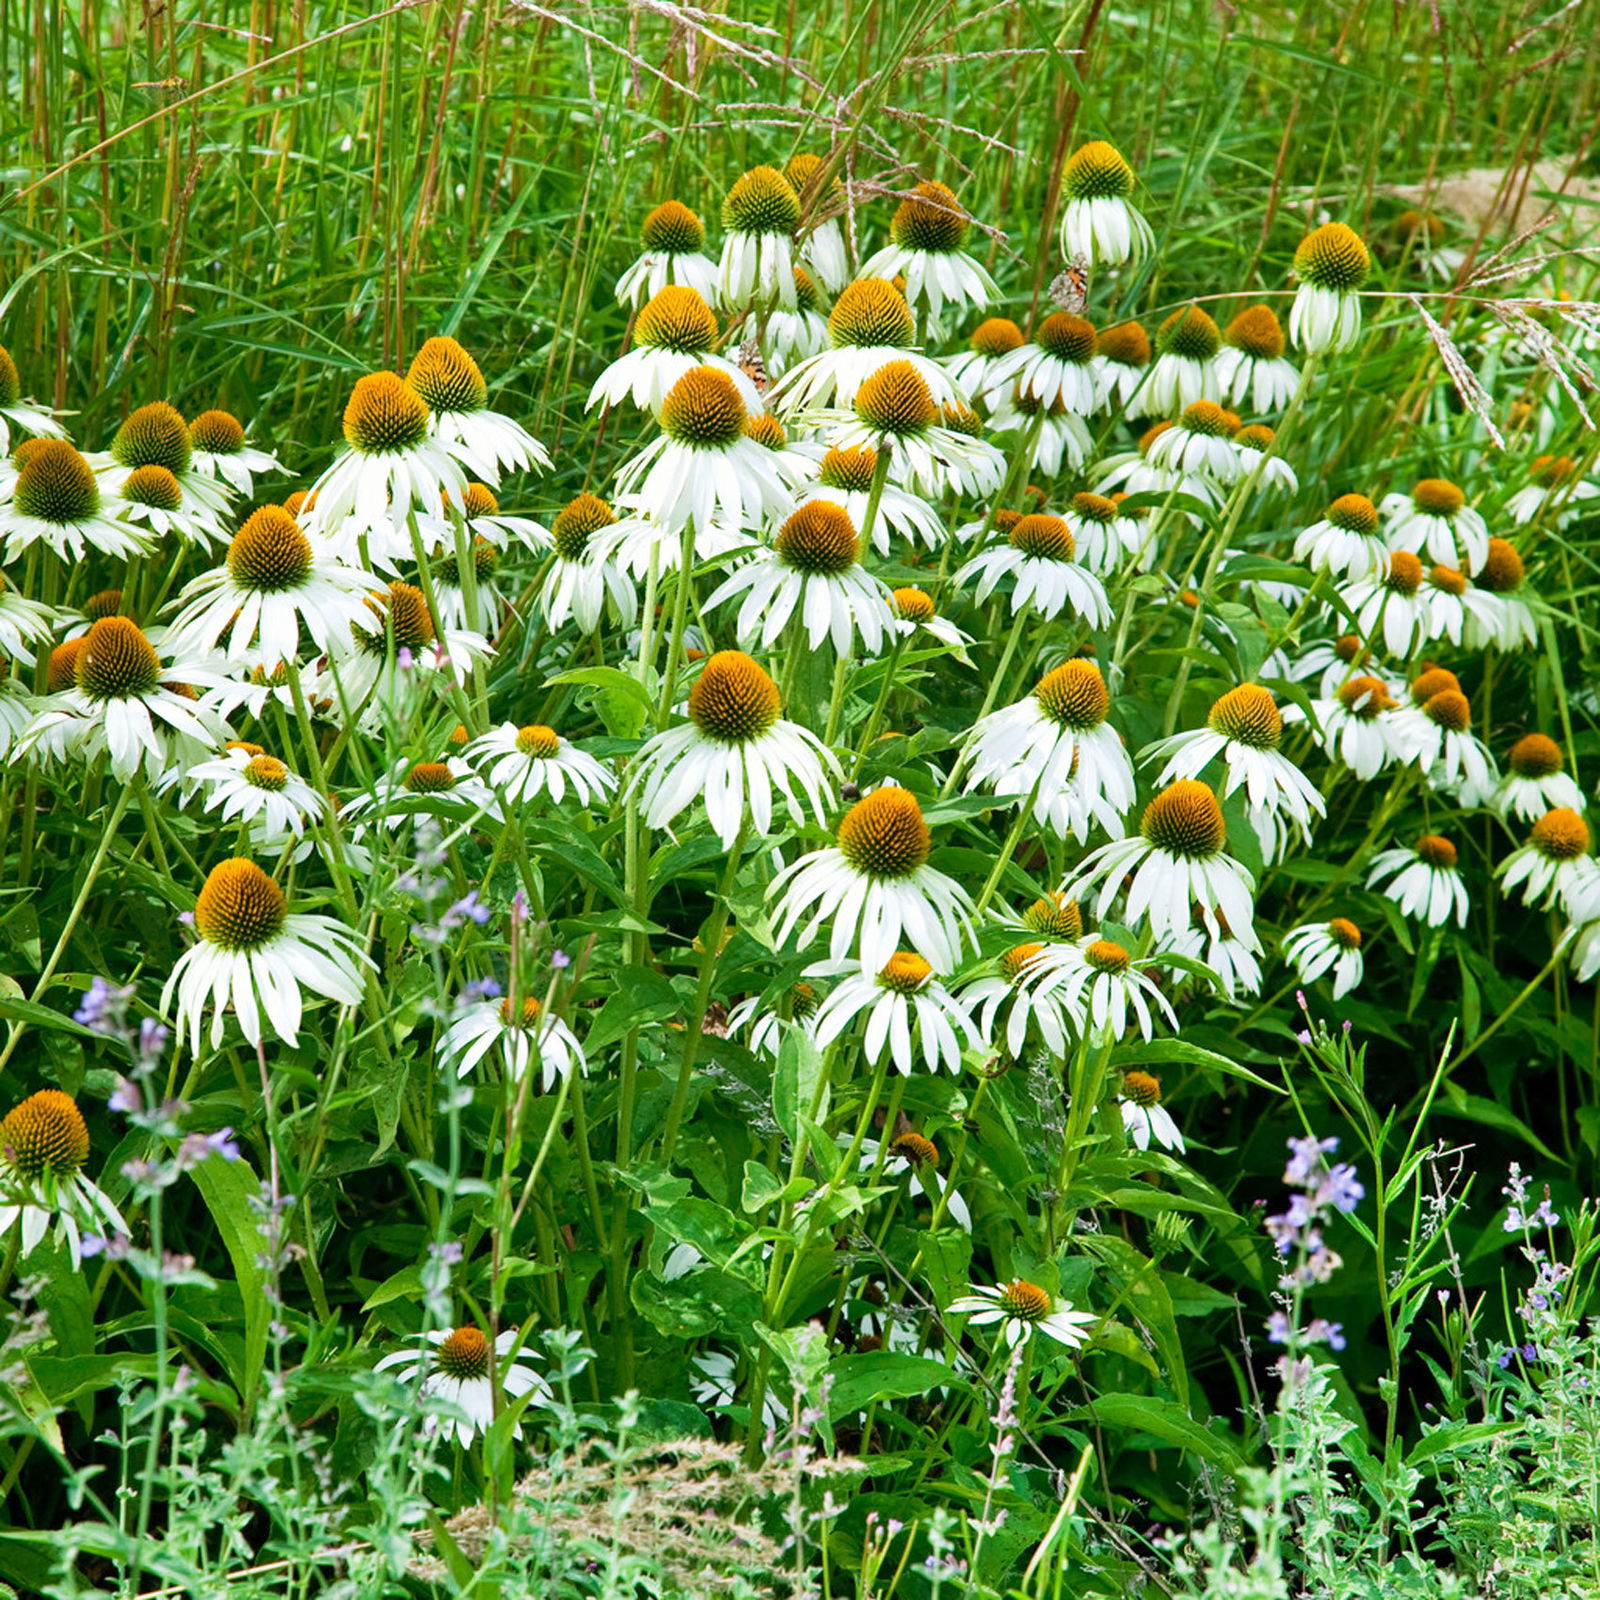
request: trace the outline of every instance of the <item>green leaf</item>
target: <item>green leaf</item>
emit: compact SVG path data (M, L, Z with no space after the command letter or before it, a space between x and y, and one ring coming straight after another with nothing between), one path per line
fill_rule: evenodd
M629 965L618 968L613 976L613 992L596 1017L584 1043L590 1055L622 1038L633 1028L650 1021L661 1021L675 1015L683 1008L669 979L650 968Z
M1116 1046L1110 1057L1111 1065L1123 1068L1177 1063L1202 1067L1236 1077L1273 1093L1282 1094L1286 1091L1225 1056L1178 1039L1162 1039L1145 1042L1132 1042Z
M363 1313L402 1297L413 1299L420 1298L422 1291L421 1267L413 1264L393 1274L376 1288L362 1304Z
M595 710L601 717L610 733L619 738L634 739L639 737L654 710L653 698L639 681L629 674L615 667L588 667L560 673L547 680L549 684L576 684L593 688L596 692L591 698Z
M1469 1121L1510 1133L1524 1141L1544 1158L1553 1162L1560 1160L1526 1123L1505 1107L1490 1099L1469 1093L1453 1083L1446 1083L1436 1106L1439 1111L1453 1114Z
M878 1402L923 1395L940 1386L970 1393L971 1382L943 1363L932 1358L882 1351L839 1356L830 1365L829 1413L835 1421Z
M792 1145L802 1140L801 1122L825 1120L828 1108L829 1090L823 1079L823 1057L810 1034L804 1028L785 1029L777 1070L773 1080L773 1107L776 1120Z
M0 1017L20 1023L67 1032L103 1043L103 1037L64 1014L32 1000L0 995Z
M191 1169L191 1177L202 1196L229 1255L243 1309L245 1334L242 1370L234 1376L244 1414L249 1415L265 1357L270 1306L265 1290L265 1277L259 1261L264 1245L253 1203L261 1193L260 1179L243 1158L231 1161L210 1158Z
M1244 1465L1242 1455L1231 1441L1196 1422L1185 1409L1168 1400L1150 1396L1120 1393L1100 1397L1091 1404L1068 1413L1063 1420L1093 1421L1103 1427L1121 1428L1151 1435L1169 1445L1186 1451L1212 1464L1235 1471Z

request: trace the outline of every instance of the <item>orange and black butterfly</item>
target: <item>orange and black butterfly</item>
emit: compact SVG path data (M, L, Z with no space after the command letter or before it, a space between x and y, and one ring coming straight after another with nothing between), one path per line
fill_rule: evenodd
M741 344L737 356L737 365L753 384L758 394L764 394L769 386L769 379L757 339L751 336Z
M1072 258L1065 269L1053 279L1049 287L1050 297L1061 311L1074 315L1081 315L1087 303L1089 287L1089 260L1081 255Z

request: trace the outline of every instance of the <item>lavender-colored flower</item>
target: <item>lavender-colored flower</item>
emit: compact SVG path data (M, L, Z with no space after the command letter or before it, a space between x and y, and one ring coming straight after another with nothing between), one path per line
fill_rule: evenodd
M117 987L104 978L97 975L92 981L73 1017L78 1024L100 1034L113 1037L123 1036L125 1025L125 1014L135 995L134 986Z

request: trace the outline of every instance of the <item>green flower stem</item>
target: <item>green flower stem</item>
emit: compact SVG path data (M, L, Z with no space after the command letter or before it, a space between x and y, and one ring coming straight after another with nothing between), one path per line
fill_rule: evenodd
M685 524L681 536L680 563L675 579L673 612L660 698L657 705L656 724L659 731L666 728L673 709L676 686L683 656L689 596L693 580L695 526L692 520Z
M993 896L1031 818L1040 783L1036 781L1028 796L1019 802L1017 816L1004 841L1001 850L975 903L975 920L981 917Z
M893 691L897 666L911 635L909 631L898 634L884 667L882 683L874 706L859 742L851 774L852 781L858 781L875 738L882 723L889 699Z
M847 657L841 656L836 659L833 674L829 707L822 742L832 750L838 733L845 699L849 662Z
M440 628L440 613L431 563L413 510L406 515L414 559L418 568L419 580L435 630ZM460 684L451 675L448 698L459 719L471 735L476 736L486 731L486 721L481 705L476 707L470 704Z
M101 832L100 840L86 870L84 880L75 898L62 931L31 992L29 999L37 1004L49 988L112 845L117 829L133 795L132 785L123 785L113 804ZM0 1072L7 1065L27 1027L26 1022L18 1020L12 1024L4 1049L0 1053Z
M730 916L728 900L735 882L749 828L747 812L742 819L715 895L710 916L703 928L697 991L693 1010L686 1027L678 1077L663 1133L662 1160L669 1165L675 1153L680 1126L687 1103L698 1047L703 1036L705 1017L709 1005L723 938Z

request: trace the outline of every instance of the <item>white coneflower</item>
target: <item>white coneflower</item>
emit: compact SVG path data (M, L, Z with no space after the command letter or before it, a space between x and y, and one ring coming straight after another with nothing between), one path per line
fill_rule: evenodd
M1002 543L978 554L957 571L953 580L958 586L976 578L975 599L981 605L1005 577L1013 580L1009 605L1013 615L1030 605L1043 617L1055 617L1066 611L1095 629L1107 626L1112 612L1101 581L1075 560L1075 540L1065 519L1047 514L1028 514L1019 519Z
M807 1026L819 1048L827 1048L865 1012L866 1024L863 1048L866 1061L876 1064L887 1051L896 1070L908 1076L916 1069L919 1053L926 1070L959 1072L964 1048L979 1048L980 1041L969 1014L920 955L899 950L876 971L856 961L832 961L807 969L807 974L842 978L823 1001Z
M699 365L676 380L660 407L661 434L620 469L617 478L618 502L645 515L666 534L678 533L691 521L698 532L718 524L736 530L758 526L764 519L781 517L790 505L792 485L776 453L764 448L747 434L748 411L738 385L721 369Z
M1131 1142L1142 1151L1149 1151L1152 1141L1167 1150L1183 1154L1186 1148L1182 1134L1175 1121L1162 1103L1161 1081L1152 1074L1134 1068L1124 1072L1118 1099L1123 1126Z
M361 793L344 802L342 818L361 819L354 830L359 834L366 831L369 818L391 832L419 812L470 821L485 815L499 818L500 810L494 794L463 757L456 755L442 760L414 762L403 756Z
M524 806L542 794L559 804L569 792L585 807L611 796L618 782L607 766L542 724L520 726L507 722L471 742L462 753L482 780L510 803Z
M518 421L489 408L487 386L477 362L455 339L437 335L426 340L411 362L404 381L427 405L429 434L461 465L496 487L504 471L549 470L552 464L547 451Z
M1319 744L1326 754L1340 761L1362 780L1371 780L1389 762L1406 759L1402 725L1397 725L1397 704L1387 685L1377 677L1364 674L1346 678L1330 696L1312 702L1313 728Z
M1161 963L1159 955L1136 959L1124 946L1100 936L1072 945L1048 944L1023 967L1021 981L1030 990L1058 1001L1080 1039L1121 1041L1132 1022L1146 1041L1152 1037L1159 1018L1176 1030L1177 1018L1164 994L1148 974Z
M648 213L642 227L643 252L619 278L615 290L617 301L636 311L671 283L691 288L709 302L717 292L719 276L716 263L704 254L705 228L697 214L677 200L667 200Z
M444 630L465 630L471 621L460 559L454 545L446 544L434 549L429 557L436 616ZM471 535L469 550L475 588L478 625L483 632L493 634L505 620L511 608L511 598L500 587L496 580L501 558L499 548L487 540Z
M418 391L395 373L380 370L357 380L342 418L346 447L315 481L299 518L313 535L348 540L364 535L380 540L390 552L410 552L405 527L407 516L414 510L431 515L445 493L460 496L467 481L454 455L434 432L429 407Z
M1289 338L1307 354L1337 353L1354 348L1363 327L1359 291L1370 270L1370 257L1361 237L1346 225L1334 222L1317 227L1301 241L1294 256L1294 273L1299 282L1289 316Z
M1462 489L1445 479L1421 479L1408 494L1393 493L1385 497L1381 508L1387 521L1387 538L1391 549L1405 549L1421 555L1425 552L1430 562L1454 569L1475 570L1483 565L1488 553L1489 530L1483 515L1466 504Z
M554 519L551 528L554 558L537 598L551 629L561 628L570 617L584 634L594 632L607 608L615 621L634 621L638 607L637 592L627 572L605 554L597 537L619 522L610 505L586 491L567 503Z
M519 1082L534 1064L538 1064L542 1091L549 1093L560 1079L588 1071L585 1055L574 1033L561 1018L548 1012L537 998L525 996L515 1002L509 996L501 1000L469 1003L449 1025L441 1042L442 1053L455 1064L459 1075L465 1077L493 1050L497 1050L505 1073Z
M1587 823L1576 810L1555 807L1534 822L1528 840L1503 861L1496 871L1506 894L1518 889L1523 903L1541 910L1557 905L1572 922L1581 924L1600 918L1600 866L1590 853L1591 837Z
M0 1238L17 1232L16 1254L25 1261L53 1230L65 1241L74 1271L81 1263L82 1232L127 1237L129 1230L115 1204L82 1171L90 1153L90 1136L81 1111L70 1096L54 1088L35 1091L0 1119Z
M199 940L180 956L164 987L161 1003L164 1012L177 999L173 1016L180 1039L187 1032L191 1049L198 1055L206 1010L213 1011L209 1039L213 1050L222 1043L230 1003L246 1041L255 1046L269 1033L293 1045L297 1043L303 1008L302 988L350 1007L359 1004L363 989L362 969L373 967L356 934L327 916L288 913L280 886L251 860L235 856L212 868L199 894L193 918Z
M807 502L785 519L770 550L764 550L735 570L705 601L707 611L743 594L736 622L738 638L771 647L797 615L813 650L830 637L839 656L849 656L858 634L868 655L881 654L885 639L893 633L894 615L887 586L860 566L860 539L844 508L821 499Z
M1429 833L1421 837L1412 849L1393 848L1380 852L1373 860L1366 878L1367 887L1378 889L1407 916L1419 918L1431 926L1440 926L1452 919L1460 926L1465 926L1468 910L1468 896L1457 866L1458 856L1455 845L1447 838Z
M1255 415L1269 415L1282 411L1297 390L1300 373L1293 363L1285 358L1286 341L1279 319L1270 307L1260 303L1242 310L1228 323L1216 361L1220 398L1231 406Z
M324 798L276 757L240 744L231 744L219 757L193 766L183 775L186 783L200 786L205 791L205 811L220 811L221 822L239 821L249 827L260 819L264 824L259 843L268 844L292 835L296 840L304 834L307 824L320 821L328 809Z
M970 226L969 216L952 190L938 181L923 181L901 202L890 221L891 242L861 265L860 277L904 278L907 300L916 307L925 307L929 334L935 339L943 337L946 307L958 315L968 308L980 311L999 297L999 289L985 268L962 249Z
M1303 924L1286 932L1282 942L1283 957L1292 964L1301 984L1311 984L1330 972L1333 976L1332 993L1336 1001L1360 984L1364 975L1363 936L1359 928L1347 918L1335 917L1326 922Z
M981 402L990 391L1001 386L996 374L1001 362L1024 345L1022 331L1010 318L992 317L981 321L970 336L968 348L943 360L952 381L975 401Z
M1032 1032L1057 1056L1065 1055L1071 1046L1072 1025L1058 994L1029 983L1025 978L1027 966L1050 947L1044 941L1026 940L995 957L989 969L960 989L958 997L987 1043L1000 1042L1013 1059L1019 1056ZM1066 941L1059 946L1060 959L1069 959L1078 946ZM1075 940L1082 934L1081 916L1067 940ZM1005 1016L1004 1034L996 1035L1001 1012Z
M708 822L726 848L732 849L747 815L756 836L771 833L774 787L797 823L825 825L830 783L843 777L835 755L809 730L782 719L778 688L766 671L748 655L732 650L713 653L704 663L688 695L689 722L650 738L630 763L629 785L641 794L645 822L652 828L665 827L696 799L703 799Z
M318 684L312 699L328 699L336 709L358 710L375 692L380 703L390 704L405 676L447 670L462 678L494 652L482 636L466 629L439 629L420 588L397 580L371 594L366 602L370 615L361 623L352 625L353 652L327 655L321 663L324 680Z
M1018 1278L1001 1287L972 1286L969 1294L954 1299L946 1309L948 1314L968 1316L971 1327L999 1324L1005 1345L1014 1349L1025 1345L1036 1333L1052 1339L1069 1349L1080 1349L1086 1342L1086 1330L1100 1321L1095 1315L1074 1311L1070 1303L1024 1279Z
M389 1371L404 1385L421 1379L419 1393L427 1411L422 1424L427 1436L441 1431L464 1448L493 1424L497 1394L512 1402L531 1392L543 1397L550 1395L548 1383L533 1369L513 1360L501 1372L499 1363L518 1346L519 1332L514 1327L499 1334L492 1347L484 1334L475 1325L436 1331L420 1336L416 1347L394 1352L375 1363L374 1371ZM513 1437L521 1438L520 1424L513 1428Z
M1185 407L1171 427L1165 430L1152 442L1147 458L1152 466L1178 473L1201 475L1224 487L1232 485L1243 475L1242 458L1232 439L1240 427L1240 419L1211 400L1199 400Z
M1061 251L1069 259L1114 266L1138 259L1154 247L1154 233L1130 200L1135 186L1135 174L1121 153L1108 142L1096 140L1079 147L1067 161L1064 173L1065 202L1060 231Z
M1514 523L1525 524L1540 518L1549 510L1554 513L1556 527L1562 527L1576 518L1590 513L1600 495L1600 486L1580 475L1576 461L1571 456L1539 455L1528 469L1528 482L1507 500L1503 512Z
M1097 347L1096 329L1083 317L1059 311L1050 314L1035 330L1032 341L997 359L992 366L992 386L997 389L1014 385L1017 396L1038 401L1047 408L1058 405L1079 416L1088 416L1098 407L1099 390L1093 363Z
M1078 900L1098 884L1095 912L1101 918L1123 887L1128 874L1126 915L1131 925L1146 916L1156 937L1172 938L1190 928L1192 909L1197 903L1208 928L1214 925L1218 914L1239 934L1252 927L1254 878L1246 868L1226 853L1227 832L1214 791L1197 780L1179 779L1161 791L1145 807L1138 835L1101 845L1084 860L1064 892Z
M862 383L853 400L853 415L842 418L826 438L829 445L849 449L869 448L891 453L891 475L902 485L933 498L949 491L977 495L993 493L1002 485L1006 460L999 450L980 437L942 425L943 415L923 374L909 360L897 359L881 367Z
M1340 591L1347 607L1355 615L1358 629L1369 641L1378 635L1379 627L1388 654L1404 662L1427 641L1440 636L1433 605L1422 589L1424 570L1418 558L1406 550L1391 551L1383 570L1376 576L1346 582Z
M1345 679L1355 673L1372 670L1372 654L1357 634L1346 633L1333 638L1311 639L1293 651L1277 650L1266 658L1261 669L1262 677L1283 677L1296 682L1317 681L1319 694L1325 698L1332 695Z
M1315 821L1325 815L1326 803L1316 786L1280 750L1284 722L1272 694L1260 685L1246 682L1227 692L1212 704L1205 727L1159 740L1140 751L1140 763L1163 761L1155 782L1163 786L1176 778L1198 778L1213 761L1221 759L1227 771L1219 794L1224 799L1237 789L1244 789L1253 823L1266 839L1277 836L1279 821L1291 825L1308 844ZM1262 830L1261 821L1274 825Z
M127 559L146 552L148 533L119 519L103 507L100 485L90 464L74 447L60 439L47 438L25 441L16 454L20 466L9 498L0 508L0 533L5 539L5 559L14 560L38 543L64 559L81 561L87 548L116 559Z
M189 423L189 436L192 450L191 467L194 472L221 480L240 496L247 497L252 494L257 476L283 472L282 465L273 454L249 443L243 425L229 412L217 408L202 413Z
M1232 442L1239 456L1242 477L1249 479L1254 475L1258 492L1263 494L1278 490L1293 494L1299 489L1299 480L1291 464L1280 455L1274 454L1275 434L1271 427L1260 423L1243 425L1233 437Z
M0 573L0 658L31 658L36 655L40 645L49 638L57 625L57 614L52 607L25 598Z
M752 380L735 364L716 352L720 331L715 314L695 289L670 285L655 295L639 313L633 328L634 346L603 369L590 391L585 407L590 410L603 401L610 407L629 399L638 410L658 414L669 392L682 376L702 366L723 372L735 383L746 406L753 411L761 408L760 394Z
M939 1174L940 1151L933 1140L907 1127L886 1142L867 1137L861 1141L857 1171L868 1175L881 1169L886 1174L905 1174L909 1194L943 1206L943 1214L969 1234L972 1226L970 1210L962 1194L942 1181ZM921 1337L905 1307L897 1317L892 1309L865 1300L866 1309L858 1324L859 1333L881 1337L889 1350L915 1353L921 1347ZM841 1133L839 1142L848 1146L851 1136Z
M1093 369L1096 376L1098 409L1110 411L1120 410L1130 420L1160 413L1148 403L1145 386L1153 355L1151 343L1143 326L1135 321L1126 321L1100 330L1097 335Z
M370 619L366 597L383 584L374 574L351 567L318 552L296 522L281 506L266 505L255 510L231 540L224 563L192 580L177 599L167 635L170 649L201 654L220 649L227 659L252 668L298 658L302 624L320 652L346 653L352 646L352 625Z
M1149 371L1141 396L1147 415L1173 416L1197 401L1216 396L1222 389L1216 361L1221 345L1221 333L1214 319L1198 305L1191 304L1170 314L1159 326L1156 339L1156 359Z
M1418 698L1413 689L1414 705L1402 709L1396 718L1396 736L1403 748L1402 759L1416 761L1433 788L1449 791L1460 789L1463 795L1486 798L1499 779L1491 753L1471 732L1471 704L1458 687L1447 687Z
M116 520L145 529L162 540L171 534L208 552L227 539L223 513L185 496L178 478L165 466L152 464L136 468L121 479L120 487L106 498L106 511Z
M1138 556L1146 542L1147 531L1137 514L1124 510L1120 498L1082 492L1074 494L1062 516L1074 538L1076 560L1091 572L1103 577L1117 570L1124 561Z
M1156 442L1172 429L1172 422L1163 420L1154 424L1141 435L1134 450L1111 454L1093 464L1089 473L1097 492L1107 495L1120 491L1126 494L1179 494L1192 497L1211 507L1219 504L1219 490L1209 479L1195 474L1187 474L1153 464L1148 457ZM1179 512L1190 521L1199 522L1192 512Z
M1365 495L1351 493L1338 497L1327 508L1322 518L1298 533L1293 548L1294 558L1318 572L1351 581L1369 580L1386 567L1390 544L1380 532L1379 508Z
M800 245L800 258L829 293L837 294L849 281L852 275L847 244L840 214L846 209L844 185L835 176L827 179L825 193L817 188L825 159L808 151L792 156L783 173L809 211L820 207L827 213L810 227Z
M785 1028L801 1026L813 1016L821 999L812 984L801 981L785 986L783 993L791 1015L785 1020L773 999L763 994L752 995L737 1003L728 1013L727 1025L730 1036L748 1031L748 1045L753 1053L776 1058L780 1050Z
M1045 675L1027 698L984 717L968 734L961 757L967 790L989 785L999 795L1034 798L1034 816L1064 834L1070 828L1082 840L1093 820L1100 820L1114 836L1121 834L1120 816L1133 805L1135 790L1133 767L1119 734L1107 723L1110 695L1099 668L1090 660L1075 657ZM1058 802L1064 795L1077 802L1078 816L1063 816Z
M64 436L64 430L52 412L23 400L20 374L12 357L4 347L0 347L0 456L11 451L11 431L13 426L34 437L59 438Z
M791 310L797 302L794 277L794 237L800 218L800 201L791 183L774 167L762 165L745 172L732 186L723 202L722 219L725 235L719 271L719 295L725 311L768 308L775 304Z
M460 502L453 502L446 498L439 509L422 520L429 543L452 543L454 534L451 513L457 508L469 534L502 550L514 544L541 554L550 550L552 538L550 530L534 519L502 513L497 496L484 484L469 481Z
M234 493L231 486L195 469L188 425L176 408L165 402L153 402L131 412L118 429L107 451L90 458L108 501L120 496L129 477L148 467L159 467L172 475L178 486L186 515L209 513L216 525L209 531L221 538L221 518L228 513Z
M1083 466L1093 452L1093 440L1083 419L1059 401L1047 403L1013 388L996 391L992 399L991 426L997 434L1017 436L1032 443L1026 458L1027 470L1051 477Z
M945 646L964 664L970 665L965 648L972 643L971 637L939 614L931 597L915 586L903 586L892 591L891 600L895 613L895 632L909 641L922 632Z
M799 928L799 945L807 945L824 921L831 918L830 957L844 960L854 946L862 967L877 971L905 944L945 972L956 967L963 944L977 942L971 923L974 907L964 888L927 864L932 841L916 797L903 788L888 784L864 796L842 818L835 846L806 854L778 874L767 892L775 900L776 942L781 945Z
M1518 552L1504 539L1490 538L1484 564L1471 576L1476 604L1468 607L1462 638L1467 648L1480 650L1490 645L1502 650L1512 651L1532 648L1537 641L1537 628L1533 610L1520 593L1524 580L1524 564Z
M34 719L36 712L35 698L15 675L0 679L0 761L9 759ZM41 760L51 759L41 746L36 752Z
M797 364L827 349L830 341L828 318L819 310L820 298L816 284L803 268L795 267L796 307L791 311L780 308L769 313L766 324L765 351L768 372L774 378L780 377Z
M1411 262L1423 275L1449 282L1456 278L1467 258L1465 251L1441 243L1447 231L1443 218L1408 207L1389 226L1388 231L1392 239L1401 249L1409 252Z
M73 686L42 701L40 714L21 741L23 750L56 734L84 760L107 754L113 777L126 784L141 767L152 782L159 778L176 762L186 767L218 748L231 733L219 717L196 699L195 688L219 681L209 672L183 659L165 666L144 633L128 618L110 616L93 623L73 661Z
M871 488L879 456L870 446L851 449L828 448L817 470L817 484L803 486L796 494L796 506L815 500L829 501L844 508L857 528L861 527L871 500ZM882 486L871 531L871 543L880 555L889 555L891 535L895 534L933 550L942 546L948 534L942 519L924 499L886 480Z
M1543 733L1531 733L1518 738L1507 754L1507 769L1490 802L1500 816L1533 822L1550 810L1563 808L1582 813L1586 808L1586 799L1579 785L1565 769L1565 757L1561 746Z
M921 376L935 400L942 405L964 398L942 363L916 350L915 322L907 300L893 284L882 278L866 277L849 284L839 296L828 319L830 347L789 369L773 389L773 403L784 416L831 405L850 407L865 381L893 361L908 364Z
M1262 985L1261 944L1253 929L1236 934L1219 913L1208 924L1194 907L1189 929L1167 940L1162 947L1164 953L1190 960L1205 968L1218 993L1231 1003L1259 994ZM1274 852L1278 846L1269 833L1269 849ZM1260 829L1263 825L1253 816L1252 821Z

